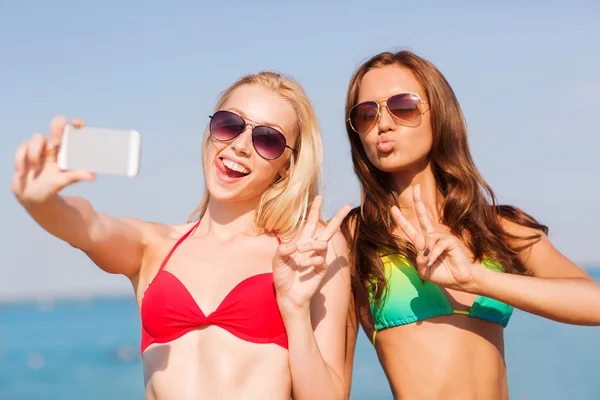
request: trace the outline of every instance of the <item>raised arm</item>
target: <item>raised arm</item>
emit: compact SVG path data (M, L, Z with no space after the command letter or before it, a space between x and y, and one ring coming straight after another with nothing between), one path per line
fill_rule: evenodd
M303 233L297 242L281 245L274 259L274 279L277 291L278 303L286 328L288 339L289 361L292 380L292 397L296 400L308 399L312 400L321 399L332 400L348 398L346 380L346 343L348 312L351 293L346 242L337 228L349 210L346 206L330 221L326 228L317 228L320 204L321 200L316 198Z
M149 224L132 218L114 218L95 211L90 202L80 197L58 195L62 189L76 182L94 180L94 175L86 171L63 171L58 168L57 156L63 133L67 121L66 117L55 117L51 123L49 137L37 134L19 146L15 156L15 171L11 187L17 199L34 220L44 229L54 236L85 252L97 266L109 273L121 274L131 277L135 276L141 266ZM74 119L73 126L83 126L83 121Z
M419 274L422 278L443 286L496 299L522 310L560 322L581 325L600 325L600 285L584 271L558 251L543 232L528 228L506 220L501 221L505 230L516 237L525 238L539 235L539 239L519 253L520 260L531 276L511 274L493 271L477 263L473 263L461 247L459 240L449 233L436 232L421 200L420 191L417 185L414 194L415 207L420 225L418 229L405 218L397 207L392 208L392 212L398 224L418 250L417 267Z
M545 234L504 220L503 225L508 232L516 236L527 237L536 234L541 235L539 240L519 255L520 260L531 276L524 276L498 273L482 268L477 268L477 277L473 291L505 302L525 311L560 322L581 325L600 325L600 285L588 274L556 249Z

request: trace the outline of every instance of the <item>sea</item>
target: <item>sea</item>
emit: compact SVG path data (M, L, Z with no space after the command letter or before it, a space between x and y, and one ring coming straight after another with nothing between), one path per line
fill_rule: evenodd
M140 324L138 312L134 298L94 298L82 300L59 300L0 304L0 400L144 400L144 386L141 359L139 354ZM516 310L505 332L506 358L510 395L511 399L528 400L587 400L600 399L600 327L585 327L562 324ZM357 346L351 399L362 400L392 399L389 387L372 346L361 330ZM600 269L590 269L590 273L600 282Z

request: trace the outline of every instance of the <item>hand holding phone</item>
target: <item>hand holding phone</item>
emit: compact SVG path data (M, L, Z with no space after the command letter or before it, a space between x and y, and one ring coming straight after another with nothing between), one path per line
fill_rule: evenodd
M95 179L94 173L105 173L135 176L139 171L139 161L140 145L139 134L128 131L108 131L97 128L85 129L83 120L75 120L68 126L66 117L56 117L51 121L49 137L37 133L20 145L15 154L15 171L11 185L13 191L19 202L25 205L41 204L53 197L65 187L79 181L91 181ZM103 132L107 133L107 137L98 136Z

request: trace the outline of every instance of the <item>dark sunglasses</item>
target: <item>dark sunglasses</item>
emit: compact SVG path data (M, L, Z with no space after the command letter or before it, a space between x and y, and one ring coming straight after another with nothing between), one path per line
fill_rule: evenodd
M423 105L428 101L423 101L417 93L401 93L392 96L382 101L369 101L357 104L351 108L347 119L352 129L359 134L365 134L371 131L378 122L381 116L381 103L396 120L395 122L403 125L412 126L409 122L413 122L420 118L423 113Z
M263 125L252 125L247 123L246 120L237 114L230 111L221 110L210 116L210 132L212 137L218 141L229 141L242 134L248 125L252 128L252 140L253 146L257 153L263 158L267 160L272 160L276 159L282 155L287 147L294 152L293 148L287 145L285 136L277 130L271 127Z

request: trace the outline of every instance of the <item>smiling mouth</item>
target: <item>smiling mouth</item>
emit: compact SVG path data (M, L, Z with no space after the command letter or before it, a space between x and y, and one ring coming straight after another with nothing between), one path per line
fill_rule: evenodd
M215 161L218 170L222 175L223 177L231 179L238 180L249 175L251 171L242 165L231 160L223 157L218 157Z

